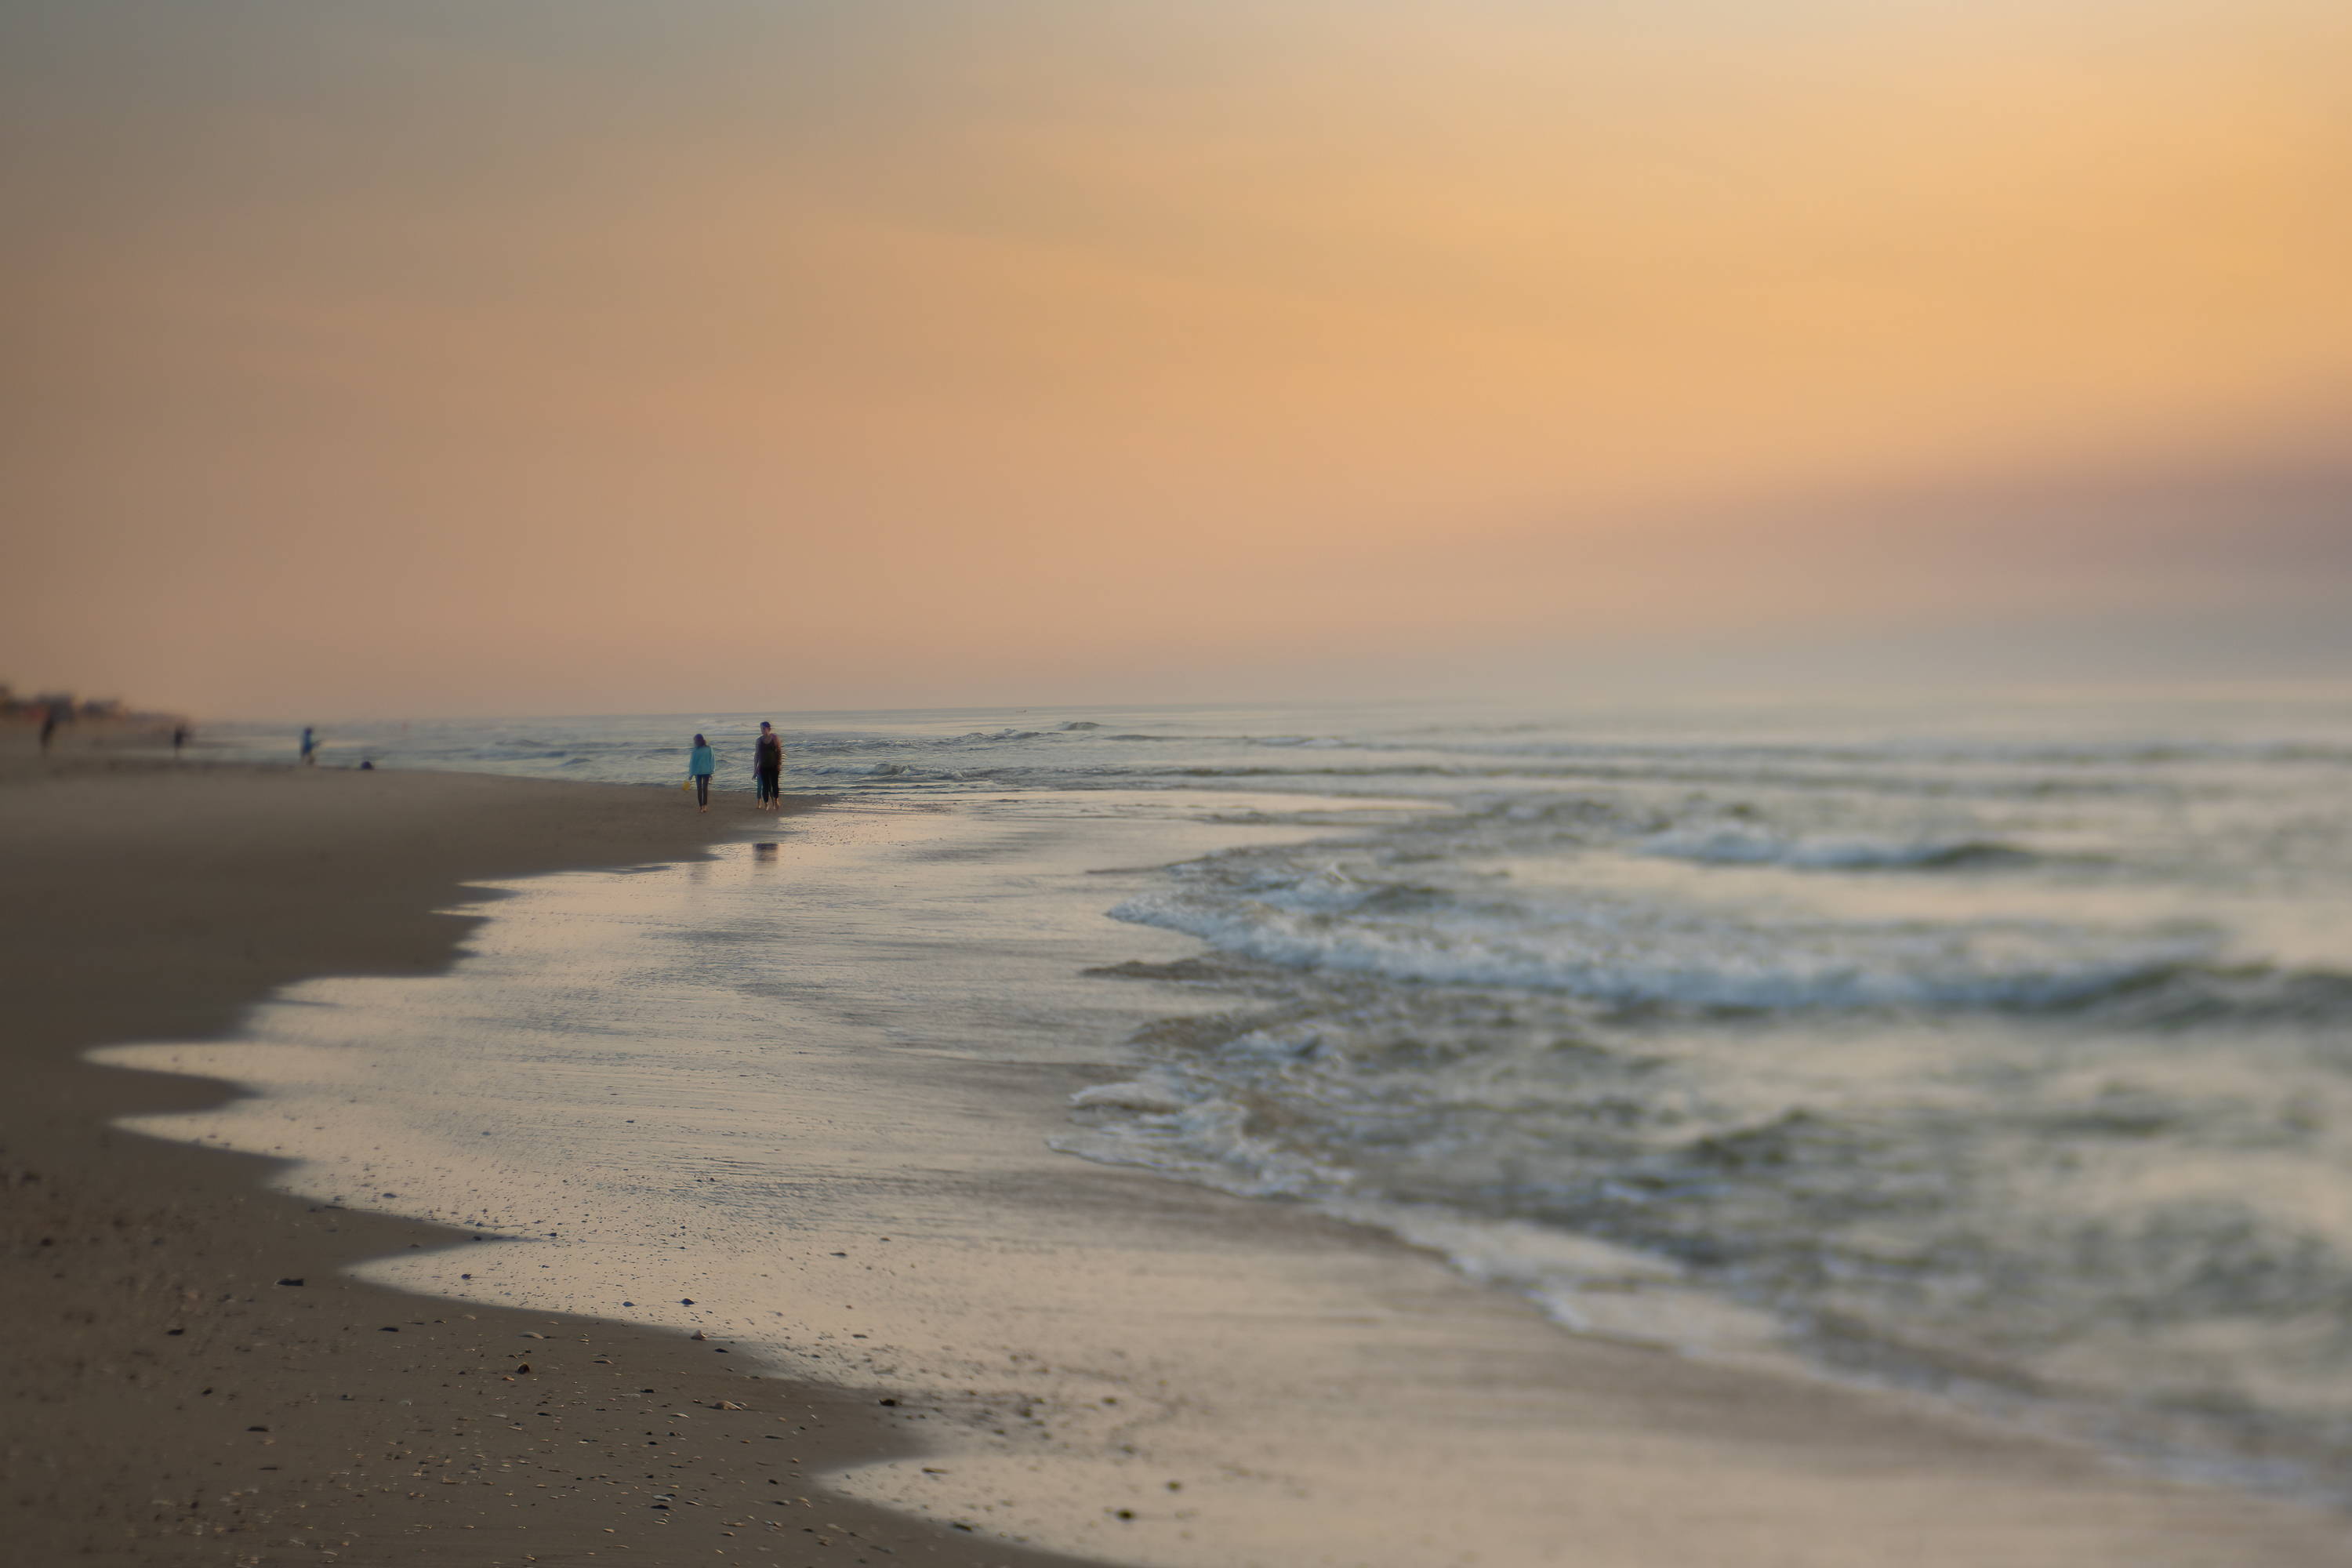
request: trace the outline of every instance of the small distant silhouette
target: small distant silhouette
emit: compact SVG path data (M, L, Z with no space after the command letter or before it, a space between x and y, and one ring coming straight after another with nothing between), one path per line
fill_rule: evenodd
M363 759L359 765L359 771L373 771L373 764L372 759Z
M755 782L758 809L773 811L780 810L781 800L780 783L784 756L781 736L773 731L771 722L762 721L760 726L760 733L755 749Z
M39 738L40 749L45 752L51 749L55 732L59 721L58 710L54 704L44 708Z
M172 733L172 746L176 760L180 757L188 740L190 732L188 727L184 724L175 724Z
M301 733L299 747L299 759L302 765L316 765L317 742L313 728L306 725Z

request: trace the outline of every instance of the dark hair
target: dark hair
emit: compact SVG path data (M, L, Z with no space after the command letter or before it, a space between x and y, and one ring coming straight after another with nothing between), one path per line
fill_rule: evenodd
M702 734L697 733L694 737L693 744L697 746L702 746L707 744L705 738Z

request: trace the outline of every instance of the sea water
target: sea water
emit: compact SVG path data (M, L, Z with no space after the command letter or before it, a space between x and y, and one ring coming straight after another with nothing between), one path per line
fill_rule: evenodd
M1760 703L1647 710L1264 707L536 719L328 729L326 761L674 784L697 730L719 746L722 786L745 787L756 719L777 720L791 752L787 789L831 800L700 867L527 884L447 981L320 982L308 1015L265 1017L243 1073L276 1084L308 1188L378 1206L428 1185L436 1215L565 1243L630 1191L646 1234L606 1237L601 1279L498 1286L598 1312L698 1295L671 1284L831 1203L857 1210L851 1231L924 1210L921 1159L868 1154L780 1131L821 1104L918 1103L1008 1092L1049 1110L1028 1143L1068 1180L1118 1166L1386 1228L1540 1306L1562 1330L1660 1342L1696 1356L1772 1354L2089 1435L2145 1459L2254 1484L2337 1494L2352 1447L2352 693L2311 689L2185 698L2047 697L1906 705ZM434 1132L433 1171L372 1169L352 1150L303 1145L295 1122L340 1098ZM278 754L289 737L257 728L215 737L256 756ZM485 1103L519 1109L490 1142L471 1124ZM404 1077L352 1066L362 1048L406 1061ZM866 1366L844 1331L824 1371Z

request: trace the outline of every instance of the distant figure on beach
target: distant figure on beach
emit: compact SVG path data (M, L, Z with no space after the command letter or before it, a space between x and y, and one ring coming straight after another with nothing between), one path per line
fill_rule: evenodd
M184 724L174 724L172 735L172 744L175 761L180 758L189 736L188 727Z
M694 737L689 761L689 773L695 787L698 809L707 812L709 783L715 770L715 754L703 735L698 732Z
M315 765L317 743L313 728L306 725L301 733L299 747L299 760L302 765Z
M58 719L56 706L44 707L39 737L40 751L47 752L52 746L54 734L58 723Z
M769 721L761 721L755 751L755 779L759 810L780 810L781 798L780 784L784 758L781 736L773 731Z

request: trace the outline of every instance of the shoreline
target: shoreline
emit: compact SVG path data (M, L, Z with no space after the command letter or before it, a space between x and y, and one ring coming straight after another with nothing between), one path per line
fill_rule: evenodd
M892 1218L896 1265L835 1322L822 1299L797 1303L793 1337L877 1329L912 1380L859 1384L745 1371L755 1340L536 1310L360 1283L343 1269L411 1260L410 1279L497 1257L470 1232L269 1192L278 1161L120 1131L112 1119L227 1104L235 1084L91 1065L79 1052L108 1038L193 1045L245 1036L254 1005L304 976L448 976L484 913L431 913L501 896L473 882L659 862L653 882L723 871L740 795L704 818L666 791L394 771L113 767L0 785L0 878L30 894L4 940L28 976L18 1020L47 1018L4 1059L48 1120L9 1126L1 1153L16 1258L0 1308L26 1326L11 1348L11 1483L28 1560L144 1563L682 1562L692 1556L808 1563L908 1558L954 1568L1163 1561L1142 1539L1181 1517L1117 1524L1136 1550L1063 1535L1059 1557L1006 1538L1055 1539L982 1500L1021 1496L1048 1458L1066 1491L1107 1492L1121 1468L1184 1479L1183 1506L1223 1510L1254 1550L1185 1562L1383 1563L1347 1535L1410 1525L1422 1561L1664 1568L1730 1555L1803 1568L1866 1568L1902 1553L1921 1563L2226 1568L2352 1562L2343 1519L2208 1489L2119 1476L2080 1447L2004 1433L1920 1403L1571 1336L1409 1243L1314 1215L1043 1152L1079 1057L911 1056L897 1108L872 1105L869 1047L840 1041L837 1068L793 1052L798 1112L833 1139L797 1145L795 1169L824 1178L827 1150L876 1153L874 1116L917 1135L925 1202L980 1201L977 1220L935 1215L936 1247ZM945 1355L1028 1343L1018 1386L1071 1432L1048 1454L1021 1429L936 1462L903 1422L957 1416ZM935 845L892 826L844 869L895 927L907 912L869 868L895 854L961 863L989 829L945 817ZM1061 1289L975 1317L1008 1258ZM796 919L831 924L830 907L793 905ZM1219 1470L1264 1496L1217 1492ZM953 1510L924 1521L918 1492Z
M232 1083L93 1065L82 1054L100 1045L230 1037L249 1007L293 982L329 974L419 975L446 971L485 916L440 912L484 895L465 884L556 870L691 860L752 821L748 811L682 812L670 792L395 770L307 770L67 755L0 773L0 881L16 894L0 942L10 966L9 1103L0 1157L12 1268L6 1274L9 1529L27 1561L133 1563L665 1562L678 1558L856 1562L906 1555L945 1568L1074 1563L856 1502L822 1489L821 1473L911 1451L865 1394L730 1370L685 1336L589 1318L472 1306L360 1282L345 1271L372 1259L471 1245L467 1231L312 1205L268 1187L281 1161L149 1138L114 1126L117 1118L205 1109L239 1096Z

